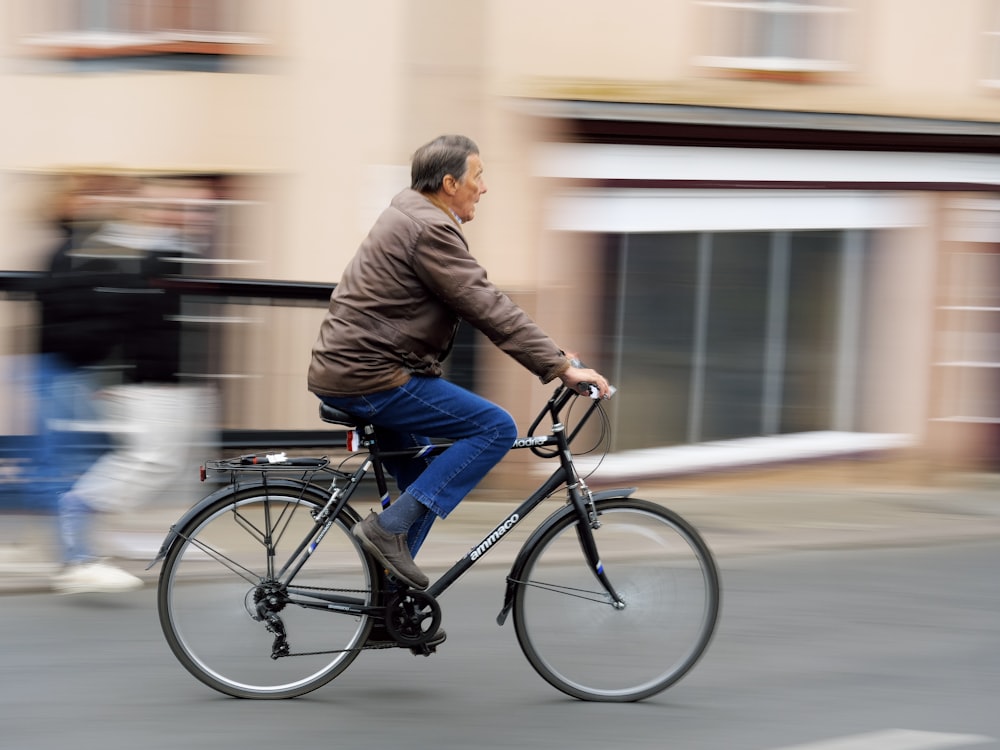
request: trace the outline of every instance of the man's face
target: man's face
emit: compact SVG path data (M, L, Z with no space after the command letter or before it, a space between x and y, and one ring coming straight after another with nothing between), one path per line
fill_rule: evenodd
M471 154L467 159L467 168L463 178L455 183L457 187L454 194L450 196L450 207L463 223L471 221L475 217L476 205L481 197L487 190L483 175L484 170L481 158L478 154Z

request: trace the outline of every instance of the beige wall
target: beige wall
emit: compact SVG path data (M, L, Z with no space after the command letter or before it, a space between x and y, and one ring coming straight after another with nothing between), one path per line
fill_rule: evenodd
M281 3L278 54L255 64L253 73L110 72L106 73L54 72L11 56L0 63L0 96L5 114L0 149L0 266L8 270L34 267L39 242L24 174L84 166L131 170L214 171L267 175L272 209L261 227L243 233L246 265L226 270L233 276L334 282L381 205L406 182L408 158L414 147L443 131L463 131L480 141L489 191L468 233L474 250L498 285L515 293L566 346L586 346L592 307L574 289L585 288L590 249L558 246L542 232L546 186L533 177L530 146L543 124L521 117L506 96L546 95L725 106L1000 120L998 94L979 86L984 62L981 30L987 2L978 0L856 0L851 45L858 69L815 85L733 80L695 65L704 32L704 10L692 1L516 0L382 0L372 3L291 0ZM230 365L248 377L227 392L229 427L316 428L314 403L304 391L304 371L321 310L295 309L268 316L266 326L244 331L230 341ZM523 373L503 358L490 358L487 387L520 417L533 411L544 390L532 383L524 400ZM27 5L3 3L0 26L15 31ZM0 348L14 349L15 332L4 324ZM10 31L2 42L10 53L14 42Z
M474 135L484 148L491 191L479 221L469 231L502 284L531 284L536 274L529 245L537 239L537 225L520 217L536 215L525 132L500 95L567 90L600 97L724 105L1000 119L999 96L980 86L984 61L982 30L986 1L874 0L858 4L853 26L860 68L843 84L805 85L725 80L691 63L699 53L700 6L690 0L668 2L575 0L557 2L429 0L348 3L299 0L283 3L281 56L256 66L263 74L174 72L23 74L24 62L8 60L0 70L0 95L5 101L4 136L0 141L0 170L15 171L94 165L117 168L262 172L282 175L278 252L264 247L258 276L333 279L362 235L374 208L391 189L383 179L387 165L403 171L413 148L445 129ZM17 29L17 5L5 5L9 28ZM0 228L5 248L19 246L9 228Z
M986 29L988 2L938 2L934 0L883 0L873 3L861 4L863 23L861 30L866 69L859 83L904 102L913 96L913 107L921 108L920 100L932 100L923 106L933 106L937 97L960 104L964 98L975 99L981 97L995 105L995 100L978 87L986 71L985 38L982 32ZM957 111L952 116L961 117Z
M940 233L938 200L932 195L923 196L929 222L923 227L873 234L875 245L871 249L868 287L879 292L872 294L864 322L864 372L880 374L878 378L866 378L858 385L859 429L912 435L920 439L925 435L932 408L929 393L930 367L915 367L914 363L930 363L933 357L934 308L930 303L935 297L935 275L937 264L935 242Z

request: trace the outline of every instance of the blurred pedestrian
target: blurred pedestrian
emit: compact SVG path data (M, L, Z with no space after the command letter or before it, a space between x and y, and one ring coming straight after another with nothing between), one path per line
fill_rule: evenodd
M183 233L183 202L206 191L203 184L184 180L150 178L142 180L123 221L109 222L69 255L86 263L100 262L104 276L101 287L90 288L102 311L114 313L109 335L113 344L102 362L105 372L113 372L116 381L100 389L94 402L109 430L112 445L58 500L58 529L64 567L54 578L54 589L64 593L127 591L142 586L142 579L97 557L91 526L97 512L121 512L134 509L175 489L196 448L208 443L215 421L214 396L207 386L185 383L182 349L181 299L164 281L195 253Z
M110 202L103 199L116 186L114 178L89 175L63 175L51 203L51 214L47 219L52 230L54 249L47 259L36 296L39 308L39 338L33 373L35 426L29 487L38 506L46 506L69 488L103 443L99 433L98 416L93 407L93 393L99 386L99 370L95 367L109 356L115 341L115 309L107 309L113 298L96 292L105 282L114 265L103 259L76 254L84 240L112 210Z

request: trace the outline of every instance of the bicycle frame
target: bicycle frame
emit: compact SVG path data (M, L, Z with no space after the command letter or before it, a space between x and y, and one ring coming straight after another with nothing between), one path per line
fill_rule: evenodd
M539 456L539 450L552 446L559 458L559 465L541 486L428 587L426 593L435 598L442 594L539 505L564 485L569 493L568 505L553 513L538 527L537 534L566 513L575 514L579 520L578 531L581 547L588 566L604 588L613 606L623 606L622 600L605 574L592 532L599 524L593 502L604 497L626 496L634 492L634 487L592 493L577 473L570 449L571 442L600 405L598 401L593 401L570 435L560 420L560 413L567 404L580 395L560 385L543 408L525 436L516 438L511 449L530 449ZM302 589L293 585L294 579L337 518L369 471L373 471L382 506L388 504L388 485L381 459L392 456L409 457L437 454L448 448L449 444L422 446L406 451L380 452L370 424L362 444L369 452L353 475L326 468L305 471L306 478L268 480L268 474L274 471L288 471L289 467L280 464L232 467L233 475L246 471L260 471L264 488L271 480L300 487L304 495L311 487L316 495L320 490L328 500L316 516L316 524L279 570L268 572L285 584L288 593L298 606L359 615L381 616L382 607L363 605L360 599L333 592ZM150 568L165 557L170 548L180 537L178 531L204 507L232 490L235 481L192 507L170 530ZM552 432L544 436L532 435L546 414L552 418ZM315 483L316 474L332 473L336 477L325 491ZM511 592L516 575L509 576L507 601L497 621L502 624L510 607ZM336 485L339 479L346 479L347 485L341 488ZM520 562L520 556L511 571L516 571Z

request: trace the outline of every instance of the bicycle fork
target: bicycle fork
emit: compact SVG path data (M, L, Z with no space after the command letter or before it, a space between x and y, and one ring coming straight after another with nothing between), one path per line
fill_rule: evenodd
M553 425L553 432L558 441L562 464L567 477L568 502L574 507L578 519L577 530L578 538L586 560L595 576L604 588L610 598L610 602L615 609L624 609L625 603L606 575L597 547L593 532L600 527L600 521L597 513L593 495L576 470L565 429L561 422Z
M578 480L575 499L571 491L568 503L545 520L523 544L507 576L504 603L496 619L498 625L503 625L513 606L516 591L519 586L532 585L524 576L525 566L534 549L553 527L563 524L568 515L579 520L576 525L579 542L587 565L607 595L609 604L616 609L623 609L626 603L616 590L603 568L591 524L599 525L595 504L602 500L628 497L636 491L636 487L611 489L592 493L588 490L581 493ZM563 473L559 470L550 481L556 480Z
M568 495L567 506L552 515L536 529L522 547L508 575L503 607L497 617L497 625L503 625L513 605L515 592L518 586L531 584L524 580L523 572L528 558L534 548L552 527L563 522L566 515L573 515L577 520L576 528L579 542L587 565L608 596L608 603L617 610L625 609L626 603L611 582L601 561L593 531L601 526L596 506L598 500L606 498L626 497L635 492L636 488L624 488L592 493L576 472L562 423L553 426L553 433L558 440L561 467L539 491L538 496L546 497L555 489L557 484L566 484Z
M582 479L576 478L576 481L568 486L570 502L576 510L579 521L576 528L582 550L590 568L609 596L611 605L616 609L625 609L626 603L613 586L604 569L593 532L601 526L592 494Z

